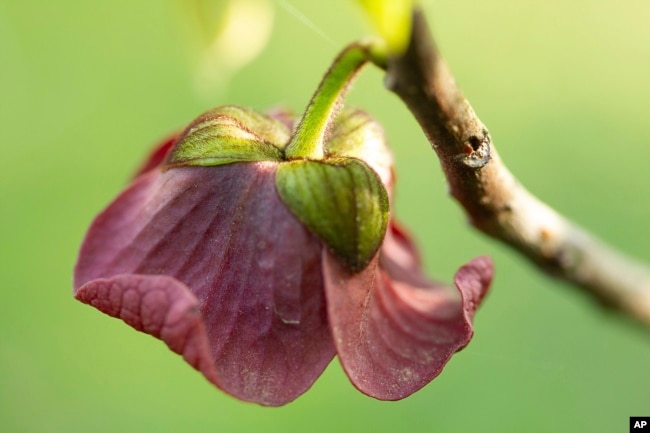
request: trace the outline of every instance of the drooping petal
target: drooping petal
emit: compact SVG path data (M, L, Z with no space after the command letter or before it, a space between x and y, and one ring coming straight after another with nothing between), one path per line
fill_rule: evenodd
M323 257L326 294L331 327L340 360L352 383L365 394L383 400L397 400L408 396L421 388L439 374L452 355L468 343L473 333L471 323L475 310L486 292L492 279L492 264L488 257L477 258L461 268L455 276L456 291L429 281L416 269L403 268L391 257L388 269L383 269L378 255L363 272L352 274L326 252ZM386 240L402 246L402 253L408 253L410 241L402 232L400 239ZM389 229L387 238L396 234ZM406 261L408 267L416 262ZM408 259L408 254L402 257Z
M413 287L420 287L435 286L444 287L446 284L430 280L424 275L421 268L421 260L418 249L406 230L394 218L390 223L382 248L379 263L380 268L387 273L391 280L401 282ZM454 277L455 286L460 290L462 298L464 311L467 319L470 324L476 310L489 289L493 275L493 264L491 258L487 256L480 256L460 268L456 273Z
M91 305L108 315L119 318L137 330L151 335L164 341L171 350L183 356L188 363L201 372L215 385L219 386L217 375L208 344L207 334L199 310L199 301L182 283L171 277L159 275L155 276L143 275L119 275L112 278L92 280L77 290L75 295L78 300Z
M291 401L309 388L334 355L325 307L321 266L321 244L286 208L277 195L274 178L277 165L269 162L227 164L218 168L204 167L175 168L164 172L154 171L141 176L95 220L83 244L75 274L75 285L78 294L90 290L82 287L97 279L109 279L119 275L164 275L172 277L187 287L197 299L219 385L225 391L241 399L268 405L280 405Z

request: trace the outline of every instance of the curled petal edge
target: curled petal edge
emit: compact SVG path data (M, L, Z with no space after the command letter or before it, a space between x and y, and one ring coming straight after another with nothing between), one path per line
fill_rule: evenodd
M413 280L418 285L410 285L407 281L391 280L390 276L379 264L378 256L363 272L352 274L342 267L326 252L323 259L328 310L334 339L341 364L353 385L364 394L382 400L398 400L413 394L439 375L453 354L466 346L473 336L472 320L476 309L487 292L493 276L492 263L488 257L478 257L460 268L455 277L456 293L446 287L433 283L423 286L424 277L417 275Z
M461 267L456 273L454 277L454 281L455 285L461 293L465 318L470 325L473 320L476 310L486 295L493 278L494 273L493 260L488 256L479 256Z
M109 278L103 278L92 280L75 290L74 295L77 300L92 306L110 316L121 319L136 330L149 334L165 342L169 349L182 356L186 362L204 375L211 383L221 388L210 352L207 335L199 309L199 302L186 286L174 278L160 275L140 275L124 274Z

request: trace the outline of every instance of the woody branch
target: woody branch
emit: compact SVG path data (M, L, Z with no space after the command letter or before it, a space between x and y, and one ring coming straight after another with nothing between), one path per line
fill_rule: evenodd
M410 42L407 50L399 56L390 58L386 66L386 86L401 98L418 121L439 159L450 187L451 194L463 207L472 225L483 232L509 245L527 257L541 269L584 290L585 293L602 304L650 326L650 269L632 258L628 257L573 223L528 192L511 173L499 157L489 133L459 89L447 65L440 55L431 37L426 20L420 10L415 10Z

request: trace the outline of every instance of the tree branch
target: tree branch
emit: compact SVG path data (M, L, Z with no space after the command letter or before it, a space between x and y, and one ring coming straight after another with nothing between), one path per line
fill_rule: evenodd
M458 88L453 77L434 44L422 11L415 10L410 44L406 52L400 56L389 59L387 66L386 86L401 98L416 118L438 156L454 197L464 208L471 223L479 230L509 245L525 255L544 271L579 287L596 300L650 326L650 269L614 249L568 220L532 195L514 177L500 159L488 132Z

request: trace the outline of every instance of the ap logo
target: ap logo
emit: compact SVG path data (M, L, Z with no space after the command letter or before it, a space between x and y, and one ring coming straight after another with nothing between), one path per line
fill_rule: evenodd
M648 432L650 433L650 417L630 417L630 432L640 432L638 433Z

